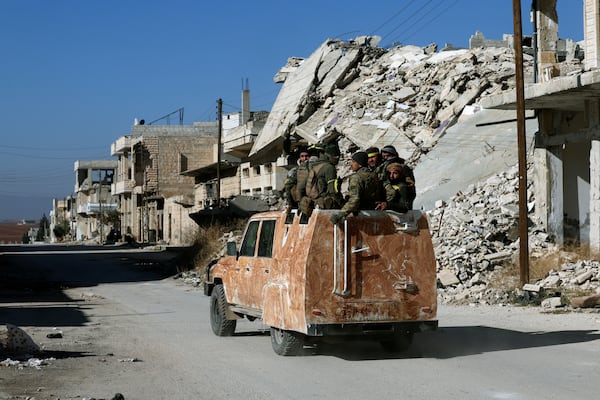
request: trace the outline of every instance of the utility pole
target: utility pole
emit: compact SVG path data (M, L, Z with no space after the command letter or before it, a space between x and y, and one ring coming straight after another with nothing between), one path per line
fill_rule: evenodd
M220 197L221 197L220 193L221 173L220 169L221 159L221 149L222 127L222 99L217 99L217 109L218 127L217 160L217 166L216 173L217 171L216 194L216 204L217 208L220 208Z
M518 149L519 193L519 251L520 279L521 285L527 284L529 280L528 230L527 205L527 173L526 150L525 113L523 63L522 38L521 7L521 0L513 0L514 38L515 63L516 77L516 98Z
M102 170L100 170L100 180L98 193L99 203L99 215L100 215L99 219L100 227L99 225L100 241L100 245L104 244L103 243L103 211L102 192L102 188L104 180L104 178L102 178Z

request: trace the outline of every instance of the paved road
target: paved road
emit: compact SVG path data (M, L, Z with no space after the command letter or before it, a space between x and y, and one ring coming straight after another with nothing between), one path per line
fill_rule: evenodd
M34 394L37 398L109 398L116 392L122 392L126 399L418 399L588 399L597 397L600 360L600 313L543 314L536 308L494 307L439 307L439 331L416 335L410 351L399 355L384 352L376 343L355 342L309 348L302 357L280 357L273 352L266 328L257 321L239 323L236 336L224 338L214 336L210 329L208 312L209 302L200 289L141 268L126 255L114 253L89 254L85 253L57 255L48 263L48 254L10 255L12 268L19 262L46 268L47 276L61 279L63 269L70 274L59 298L48 296L35 301L12 290L12 297L0 295L0 323L12 316L23 328L33 330L48 348L64 350L63 356L39 371L16 372L8 368L0 369L0 394ZM59 343L45 339L44 332L57 326L66 334ZM44 388L35 394L36 387L23 388L41 381Z

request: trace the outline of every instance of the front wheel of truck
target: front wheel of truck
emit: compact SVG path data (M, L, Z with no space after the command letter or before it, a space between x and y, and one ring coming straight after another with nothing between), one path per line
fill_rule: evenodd
M410 346L412 344L413 334L412 332L407 332L403 333L397 333L388 339L384 340L380 342L382 346L386 351L393 352L401 352L407 350Z
M300 355L303 349L304 343L304 335L298 332L293 331L289 331L271 327L270 332L272 347L276 354L284 356L289 356Z
M226 312L227 304L224 289L222 285L216 285L213 289L211 296L210 309L210 317L211 327L215 335L220 336L231 336L235 332L236 324L236 320L228 320L226 317Z

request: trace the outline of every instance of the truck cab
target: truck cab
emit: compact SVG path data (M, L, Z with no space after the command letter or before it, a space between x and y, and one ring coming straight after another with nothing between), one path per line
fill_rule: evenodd
M208 266L204 293L210 297L211 330L218 336L229 336L235 332L236 320L241 318L260 319L269 327L274 351L281 355L296 355L302 352L304 344L329 337L367 337L378 341L387 349L394 351L404 350L411 344L413 333L437 329L436 263L427 220L424 214L415 210L402 214L391 211L362 211L338 224L332 224L329 217L338 210L315 210L310 217L296 211L273 211L256 214L249 219L240 244L228 243L227 255Z

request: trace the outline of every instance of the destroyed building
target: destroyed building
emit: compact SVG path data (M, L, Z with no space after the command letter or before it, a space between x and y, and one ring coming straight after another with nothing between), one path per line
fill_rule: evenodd
M76 160L74 166L76 179L75 186L75 207L76 213L71 213L70 217L73 223L72 232L77 241L96 238L101 242L109 231L110 227L105 218L106 214L117 209L117 204L112 195L111 190L117 163L113 160L92 160L86 161Z
M194 178L181 173L209 163L213 156L217 142L217 123L195 123L191 126L138 124L132 127L131 134L120 137L111 146L111 155L118 157L115 179L111 190L118 200L121 221L120 232L125 239L146 243L163 242L176 245L192 243L197 227L188 216L188 211L194 204Z
M556 62L556 40L558 36L558 17L555 9L556 1L540 2L541 9L537 16L541 36L546 39L540 43L538 71L539 81L525 87L525 108L535 111L540 129L535 135L533 188L536 200L535 213L556 243L589 244L593 251L600 252L600 147L598 127L600 123L600 75L598 69L600 65L600 46L598 39L600 32L599 6L597 1L584 0L584 46L585 56L583 68L566 68ZM513 90L483 99L482 104L485 108L511 110L516 109L515 92Z

